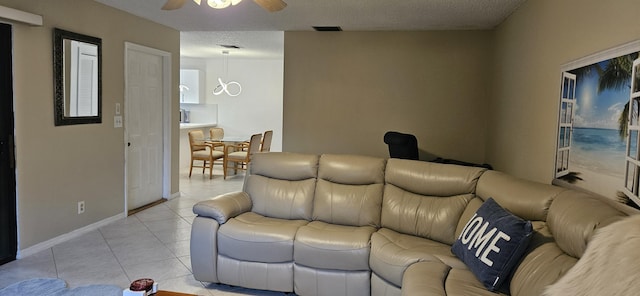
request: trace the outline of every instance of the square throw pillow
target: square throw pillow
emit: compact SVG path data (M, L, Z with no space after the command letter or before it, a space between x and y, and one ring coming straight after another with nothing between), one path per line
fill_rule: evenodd
M491 198L488 198L467 223L460 235L452 247L452 252L463 261L488 290L496 291L509 276L513 268L519 261L527 247L533 231L531 222L516 216L504 209Z

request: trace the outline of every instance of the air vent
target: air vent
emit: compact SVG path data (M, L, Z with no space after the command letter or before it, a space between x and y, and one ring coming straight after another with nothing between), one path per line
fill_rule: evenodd
M240 47L236 45L231 45L219 44L219 46L230 49L240 49Z
M313 26L313 28L317 31L342 31L342 28L338 26Z

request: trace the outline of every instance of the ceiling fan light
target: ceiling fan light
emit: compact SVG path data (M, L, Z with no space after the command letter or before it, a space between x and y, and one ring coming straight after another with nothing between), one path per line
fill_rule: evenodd
M227 7L231 5L231 0L207 0L207 4L211 7L217 9L222 9Z
M193 0L197 5L201 5L201 0Z
M276 12L281 10L285 8L287 5L283 0L254 0L256 3L266 10L270 12Z
M242 0L231 0L231 5L235 5L239 4Z

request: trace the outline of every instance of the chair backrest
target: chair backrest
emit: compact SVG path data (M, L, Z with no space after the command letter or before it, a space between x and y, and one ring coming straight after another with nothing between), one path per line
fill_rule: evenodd
M260 143L262 139L262 134L255 134L251 136L248 149L248 154L246 155L250 158L255 153L260 151Z
M188 132L189 140L191 151L195 151L206 150L206 146L204 142L204 134L202 130L192 130Z
M384 141L388 146L390 158L396 158L418 160L419 158L417 139L414 135L401 133L393 131L390 131L384 134Z
M224 138L224 129L222 128L217 127L213 128L210 128L209 132L210 134L210 138L213 140L220 140Z
M269 152L270 150L272 140L273 132L272 130L268 130L270 131L265 131L264 134L261 145L260 152Z

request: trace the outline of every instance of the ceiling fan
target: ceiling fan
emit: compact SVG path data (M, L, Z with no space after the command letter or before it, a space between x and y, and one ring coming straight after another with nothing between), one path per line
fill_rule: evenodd
M275 12L283 9L288 5L282 0L254 0L256 3L266 10L270 12ZM210 7L218 9L226 8L230 5L235 5L242 1L240 0L204 0ZM168 0L161 9L164 10L173 10L181 8L187 0ZM196 4L200 5L203 0L193 0Z

